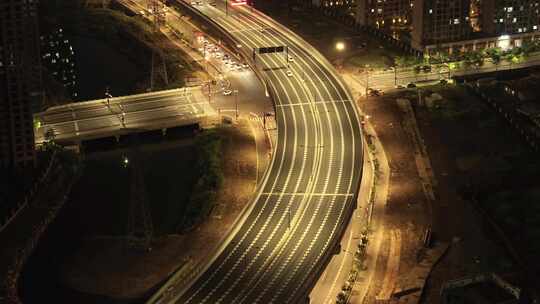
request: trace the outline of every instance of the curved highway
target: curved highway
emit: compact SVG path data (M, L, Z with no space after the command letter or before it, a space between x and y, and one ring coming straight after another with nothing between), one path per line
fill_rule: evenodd
M186 289L173 291L173 296L159 299L160 303L299 303L306 297L332 253L342 234L354 209L362 171L362 141L358 112L349 92L330 64L312 47L299 37L260 12L235 7L234 14L227 16L215 7L205 5L194 7L232 36L245 58L251 58L253 48L286 45L293 61L289 62L283 54L258 54L252 65L266 82L273 98L279 134L275 151L269 168L259 187L255 200L227 244L223 246L209 265Z

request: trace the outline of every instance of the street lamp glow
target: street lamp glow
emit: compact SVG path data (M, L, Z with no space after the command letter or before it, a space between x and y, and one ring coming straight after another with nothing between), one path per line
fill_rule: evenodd
M510 36L508 35L500 35L502 36L498 37L497 46L504 50L506 50L510 48Z
M336 49L339 51L343 51L345 48L345 43L343 42L337 42L336 45Z

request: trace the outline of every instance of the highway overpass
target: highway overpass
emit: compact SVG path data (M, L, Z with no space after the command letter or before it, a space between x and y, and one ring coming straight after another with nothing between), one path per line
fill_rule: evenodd
M205 123L216 118L216 112L208 102L208 97L203 94L202 88L198 86L119 97L115 97L82 102L78 102L49 108L45 111L34 115L35 121L35 136L36 144L41 144L50 136L54 136L56 141L65 144L77 144L83 141L88 140L114 136L120 136L135 132L141 132L171 128L181 126Z
M191 16L194 21L203 23L250 64L273 98L278 129L277 143L270 166L260 184L253 201L227 239L209 259L176 273L147 303L296 303L305 301L310 290L336 248L355 206L362 173L363 149L359 114L350 93L332 66L318 51L294 33L258 11L239 7L230 10L229 16L225 15L223 1L217 1L215 7L202 0L202 5L191 7L189 2L176 1L175 5ZM281 54L258 54L257 48L286 45L291 60Z

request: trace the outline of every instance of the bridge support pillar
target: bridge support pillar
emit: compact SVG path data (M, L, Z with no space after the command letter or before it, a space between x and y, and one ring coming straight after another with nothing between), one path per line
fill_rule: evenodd
M167 128L163 128L161 129L162 133L162 136L165 137L167 133Z

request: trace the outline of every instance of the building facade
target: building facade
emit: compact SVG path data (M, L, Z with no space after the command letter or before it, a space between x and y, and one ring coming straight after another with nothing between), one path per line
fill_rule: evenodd
M41 44L42 64L45 70L51 74L58 82L62 84L68 96L71 100L77 100L78 98L77 82L74 51L72 46L68 38L64 33L62 28L59 28L46 35L40 36Z
M318 7L322 9L328 13L334 15L348 15L352 17L356 14L356 4L359 0L310 0L312 6Z
M526 33L539 30L540 24L540 0L494 0L488 1L484 0L481 5L482 25L482 31L488 34L497 35Z
M470 0L416 0L413 8L412 39L412 45L415 49L422 50L427 45L435 45L449 42L469 39L472 32L472 28L470 24L470 9L471 5Z
M40 110L42 97L41 82L41 74L39 48L39 38L37 22L37 0L1 0L0 5L0 167L23 167L35 165L35 153L33 127L33 112Z
M373 27L384 30L388 30L404 28L410 26L412 14L413 0L357 0L356 13L356 22L361 25Z

